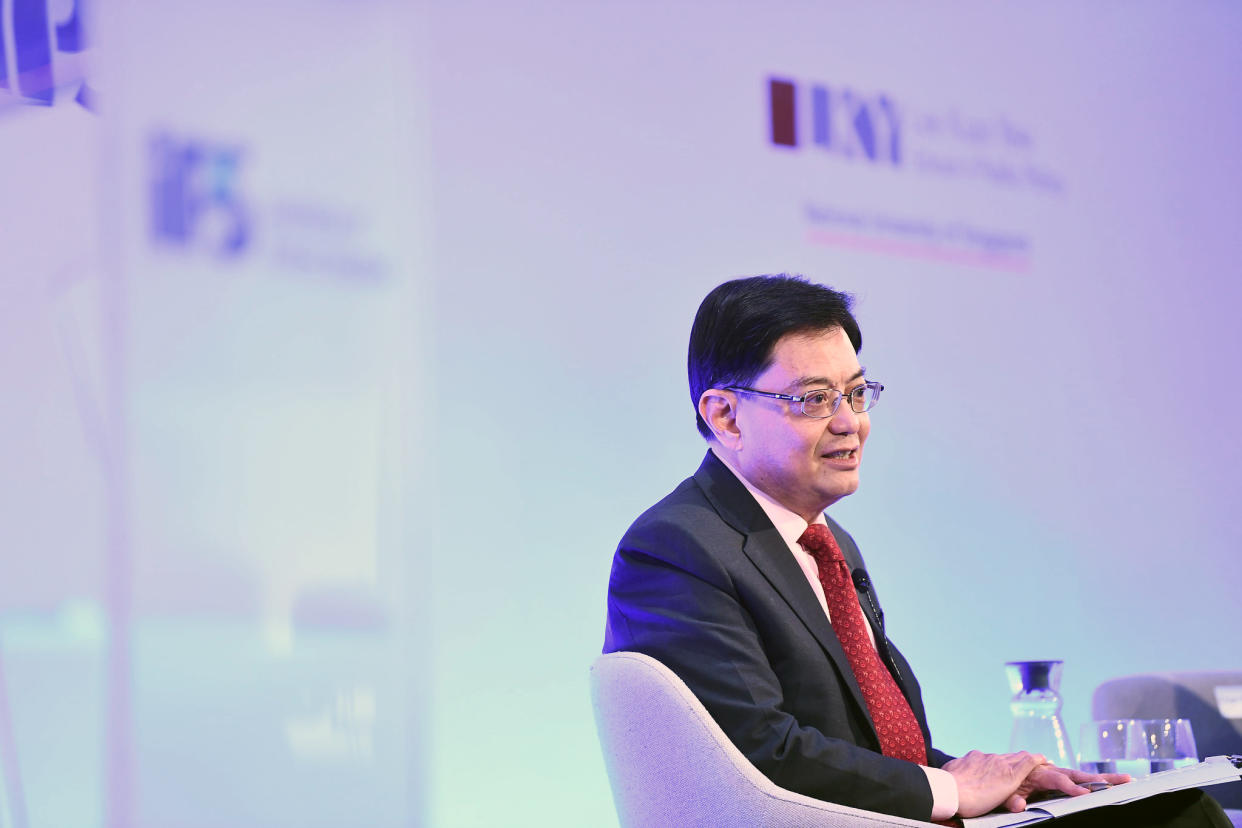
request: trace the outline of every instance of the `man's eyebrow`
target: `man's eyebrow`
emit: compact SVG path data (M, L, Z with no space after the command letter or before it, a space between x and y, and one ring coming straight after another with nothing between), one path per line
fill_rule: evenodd
M832 381L826 377L818 376L805 376L797 379L788 386L788 389L803 388L829 388L833 387ZM866 367L861 367L853 375L845 379L843 384L848 385L856 380L862 379L865 375Z

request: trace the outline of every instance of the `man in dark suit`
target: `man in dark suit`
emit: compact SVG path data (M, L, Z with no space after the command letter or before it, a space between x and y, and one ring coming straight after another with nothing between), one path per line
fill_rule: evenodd
M1102 776L1055 768L1038 755L969 753L956 760L932 747L918 685L909 664L885 636L881 611L854 540L823 512L856 489L863 450L870 428L869 412L883 386L867 379L857 357L862 338L847 295L796 278L781 276L735 280L717 287L702 303L692 329L688 362L691 394L709 451L696 473L636 520L618 546L611 575L604 651L637 650L662 661L681 677L743 753L779 786L821 799L919 820L978 815L1000 806L1020 811L1032 793L1087 794L1079 781L1127 781L1126 775Z

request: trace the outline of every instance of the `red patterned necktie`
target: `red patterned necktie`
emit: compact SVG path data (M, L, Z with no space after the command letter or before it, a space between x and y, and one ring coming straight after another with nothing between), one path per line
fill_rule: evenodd
M926 765L927 753L922 732L908 703L869 638L850 572L839 547L829 528L822 524L811 524L799 539L799 544L815 558L833 628L847 656L877 732L884 755Z

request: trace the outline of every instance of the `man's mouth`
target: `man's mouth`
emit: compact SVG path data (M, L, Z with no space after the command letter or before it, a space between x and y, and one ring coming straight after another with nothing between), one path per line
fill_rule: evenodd
M826 458L833 459L852 459L856 454L856 449L842 449L844 450L835 451L824 455Z

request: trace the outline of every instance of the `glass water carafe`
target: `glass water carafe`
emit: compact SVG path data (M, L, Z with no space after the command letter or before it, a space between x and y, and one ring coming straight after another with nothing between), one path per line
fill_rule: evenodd
M1007 662L1005 666L1010 687L1013 694L1010 704L1013 720L1009 750L1013 752L1024 750L1044 755L1050 762L1065 768L1072 767L1073 754L1061 715L1062 703L1059 690L1063 662L1059 660Z

